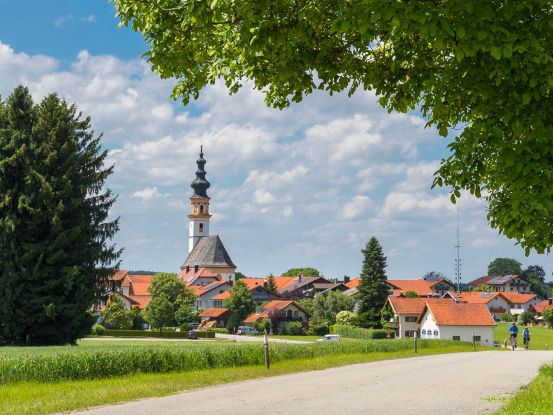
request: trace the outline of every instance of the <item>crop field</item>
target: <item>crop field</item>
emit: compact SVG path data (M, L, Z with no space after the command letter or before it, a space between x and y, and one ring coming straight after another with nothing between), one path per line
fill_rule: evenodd
M144 373L159 373L182 372L207 369L259 365L263 364L262 344L241 344L230 342L206 342L202 343L182 342L176 344L172 342L141 343L137 342L118 344L114 342L82 342L79 346L19 348L7 347L0 350L0 385L25 381L44 382L53 382L71 380L97 379ZM270 351L272 362L347 354L360 354L380 352L396 352L412 349L412 340L370 340L320 344L314 343L305 345L289 344L271 344ZM420 340L419 349L432 348L445 348L459 344L458 342L431 340Z

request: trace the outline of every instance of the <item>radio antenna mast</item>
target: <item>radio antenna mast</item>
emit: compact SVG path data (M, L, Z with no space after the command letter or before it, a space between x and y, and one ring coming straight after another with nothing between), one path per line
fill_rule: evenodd
M460 293L461 289L461 266L462 264L460 256L460 247L461 249L460 240L460 221L459 208L457 205L457 212L456 241L456 245L454 246L456 250L455 269L455 281L457 292Z

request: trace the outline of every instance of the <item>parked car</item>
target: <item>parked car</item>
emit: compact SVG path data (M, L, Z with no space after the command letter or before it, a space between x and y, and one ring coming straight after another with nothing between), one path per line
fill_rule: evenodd
M237 330L236 334L241 335L257 335L258 333L259 332L252 327L248 326L239 326L237 329Z
M316 340L319 342L336 342L340 341L340 335L336 334L327 334L323 338Z
M188 333L188 338L191 339L197 339L197 335L195 330L189 330Z

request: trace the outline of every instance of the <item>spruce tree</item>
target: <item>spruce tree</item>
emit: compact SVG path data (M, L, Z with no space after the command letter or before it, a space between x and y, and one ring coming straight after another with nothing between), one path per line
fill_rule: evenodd
M267 278L266 282L266 286L265 287L267 290L269 292L276 295L278 294L278 290L277 286L276 281L273 275L271 275Z
M381 312L384 306L389 293L389 287L387 283L386 270L387 263L382 248L377 239L373 236L362 251L364 257L360 281L358 288L359 294L358 324L362 327L370 328L379 327L381 318Z
M88 333L93 322L90 309L104 294L108 276L116 270L120 253L110 242L118 228L118 220L108 221L109 211L115 200L110 190L104 190L105 182L113 169L103 167L108 153L100 147L101 136L95 137L90 125L90 118L82 118L75 105L69 104L54 94L48 96L38 105L34 105L29 90L18 86L0 109L0 341L11 343L40 344L60 344L73 343Z

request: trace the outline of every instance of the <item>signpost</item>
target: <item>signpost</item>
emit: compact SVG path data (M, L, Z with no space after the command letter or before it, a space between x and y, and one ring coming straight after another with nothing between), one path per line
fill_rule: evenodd
M417 353L417 331L414 331L414 352Z

